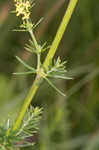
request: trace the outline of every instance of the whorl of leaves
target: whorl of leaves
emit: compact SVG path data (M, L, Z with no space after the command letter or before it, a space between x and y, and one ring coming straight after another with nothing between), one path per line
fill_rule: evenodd
M34 141L28 140L30 138L36 133L37 133L37 132L39 128L40 118L41 120L42 109L40 109L37 107L35 108L31 106L28 110L20 126L17 130L18 131L13 131L13 125L10 125L9 120L8 120L7 124L1 127L0 128L0 150L17 150L17 148L22 147L32 146L34 145Z

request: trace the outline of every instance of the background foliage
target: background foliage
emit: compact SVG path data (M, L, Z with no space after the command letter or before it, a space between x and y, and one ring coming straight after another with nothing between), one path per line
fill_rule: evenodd
M34 145L37 146L39 150L72 150L70 149L76 150L80 149L85 150L97 150L99 147L99 126L98 128L99 120L99 66L98 68L99 60L99 12L97 2L96 0L80 0L77 6L74 14L69 24L68 29L63 38L56 56L61 56L62 59L68 61L67 66L69 76L71 76L75 79L67 81L57 80L53 80L59 89L63 89L67 96L65 98L59 95L51 88L45 83L41 86L33 102L33 106L42 106L44 109L42 120L40 127L40 134L32 138L38 144ZM34 78L35 77L31 75L27 76L16 76L12 74L13 72L20 71L24 70L23 66L18 63L14 56L18 55L20 57L27 61L28 63L36 65L35 56L33 60L29 53L24 50L24 45L27 41L29 36L27 33L13 32L12 30L18 27L21 21L10 12L13 10L13 1L4 0L6 1L0 1L0 124L7 120L8 116L14 119L21 105ZM41 43L47 39L49 45L50 44L56 32L68 3L68 0L37 0L32 14L34 22L37 22L43 15L44 20L41 24L36 31L36 36ZM42 58L43 61L43 55Z

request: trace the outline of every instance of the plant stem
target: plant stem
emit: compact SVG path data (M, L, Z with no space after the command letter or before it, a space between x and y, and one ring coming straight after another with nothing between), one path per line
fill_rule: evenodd
M38 53L37 58L38 59L37 64L37 70L39 70L41 65L40 57L40 53Z
M69 22L72 14L76 5L78 0L70 0L69 5L66 11L61 24L58 30L53 42L48 54L47 55L43 64L43 67L46 69L48 69L48 67L50 63L50 62L54 56L60 42ZM22 107L20 112L19 113L13 128L13 130L17 130L20 125L21 122L28 107L36 93L38 89L38 87L39 87L42 80L42 78L41 77L37 75L37 76L27 96ZM39 47L39 46L32 31L30 31L30 34L34 42L36 49L40 48Z
M40 59L39 46L36 39L32 30L29 31L29 32L34 43L35 47L38 52L37 57L37 70L41 69L40 68L40 64L41 65Z
M65 14L58 30L55 37L51 47L48 54L47 55L43 65L43 67L47 70L48 67L51 61L54 56L57 49L62 38L65 31L70 20L75 7L78 1L79 0L70 0L68 7L66 10Z
M32 98L35 96L36 92L39 87L40 84L42 80L41 78L37 76L34 82L33 83L33 84L26 98L25 99L23 106L21 107L21 111L19 113L13 128L13 130L16 130L19 126L22 120L22 118L23 118L26 111L28 107L31 102Z
M36 49L38 50L39 48L38 44L34 35L32 30L29 31L29 32L34 43Z

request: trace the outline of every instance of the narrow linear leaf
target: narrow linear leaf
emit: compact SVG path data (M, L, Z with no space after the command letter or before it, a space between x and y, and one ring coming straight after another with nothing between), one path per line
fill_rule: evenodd
M43 18L43 17L35 24L34 28L35 28L42 22Z
M43 49L47 44L47 42L45 42L42 46Z
M42 50L41 52L44 52L50 48L52 46L49 46L43 49Z
M33 53L30 49L30 48L25 47L25 50L31 53Z
M57 88L49 79L45 77L44 79L48 82L50 86L54 88L57 92L63 96L67 96Z
M36 73L32 71L28 71L30 72L17 72L12 74L17 75L24 75Z
M62 73L66 73L68 71L66 70L59 70L58 68L57 72Z
M47 75L50 77L62 79L66 79L69 80L73 78L63 76L55 75Z
M32 53L36 53L37 55L37 51L31 47L25 47L25 51L26 50Z
M64 74L68 71L64 70L62 71L55 69L57 68L52 68L51 70L47 71L48 76L51 76L49 75L54 76L54 75L57 76L55 75L60 76L64 76Z
M35 48L33 41L29 40L29 44L26 44L26 45L25 49L29 51L32 50L30 51L37 54L37 50Z
M30 70L32 70L35 74L36 70L27 64L21 59L17 56L16 55L16 59L27 68Z
M20 32L27 32L27 30L21 29L15 29L11 31Z

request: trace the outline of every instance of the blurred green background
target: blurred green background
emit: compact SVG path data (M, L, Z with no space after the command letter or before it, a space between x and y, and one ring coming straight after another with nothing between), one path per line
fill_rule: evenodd
M62 40L59 47L55 57L60 56L63 60L67 60L67 65L68 75L73 77L73 80L66 81L60 80L53 80L54 83L62 90L67 94L65 98L57 94L49 85L44 82L39 89L32 103L35 106L39 106L44 108L44 112L40 126L40 130L38 136L33 138L37 143L34 148L40 150L99 150L99 4L97 0L79 0L78 4ZM36 58L24 50L24 45L28 42L29 36L27 33L19 32L13 32L13 30L18 28L21 22L22 21L10 12L14 10L13 1L7 0L1 0L0 3L0 124L7 120L8 117L14 120L25 97L34 79L34 76L17 76L13 75L13 72L20 71L24 70L24 68L15 58L16 55L20 57L28 63L35 66L36 64ZM32 21L37 22L43 15L44 19L35 32L37 38L40 43L46 41L51 44L69 1L67 0L37 0L32 12ZM42 61L44 60L44 56L42 56Z

